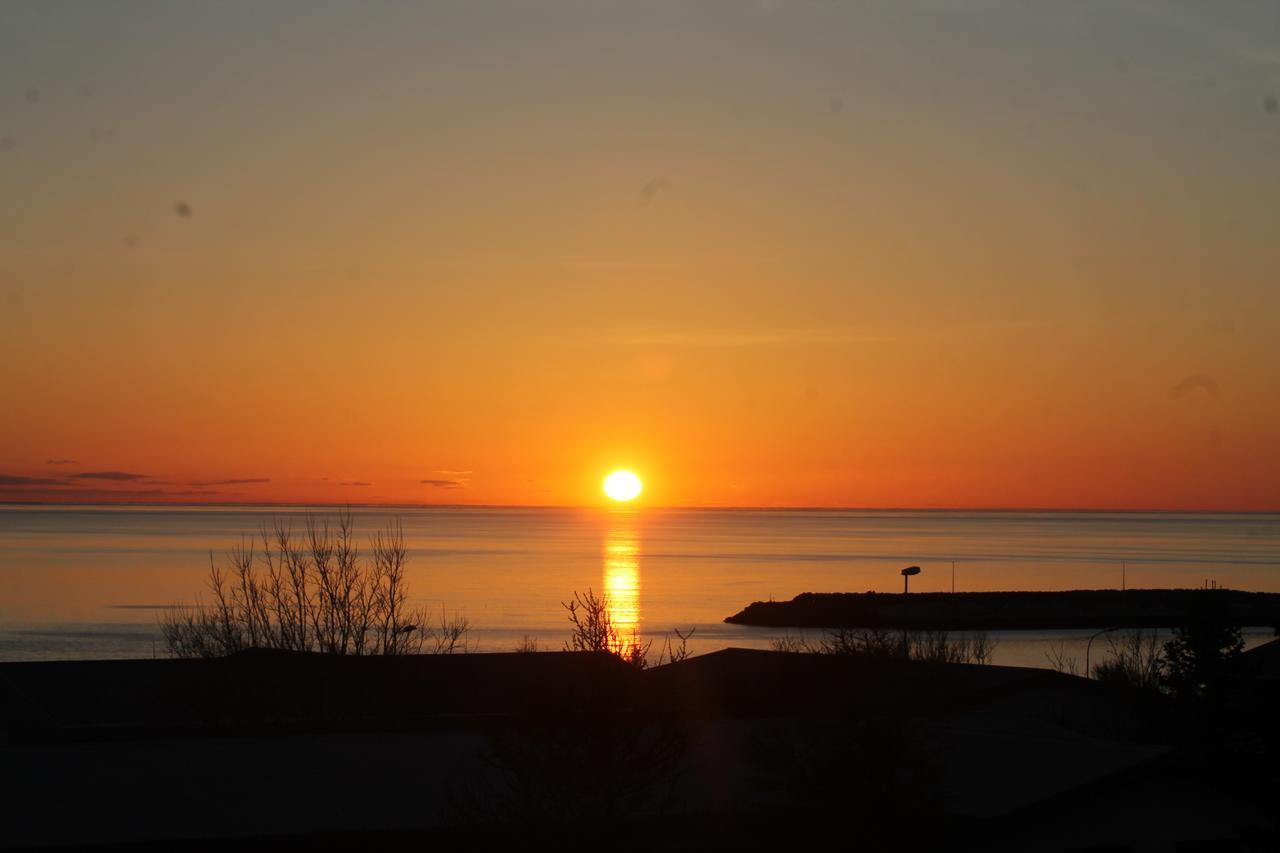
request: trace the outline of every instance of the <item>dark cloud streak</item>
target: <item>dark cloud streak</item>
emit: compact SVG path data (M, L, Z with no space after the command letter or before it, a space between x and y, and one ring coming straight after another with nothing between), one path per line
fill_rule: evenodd
M90 479L118 481L133 481L150 479L150 475L139 474L126 472L112 471L101 471L99 472L83 472L70 475L69 479L77 480Z
M23 486L9 490L2 489L6 484L0 482L0 490L4 490L4 500L12 500L16 498L31 498L35 503L55 499L64 502L69 501L88 502L122 500L161 499L203 497L214 497L225 493L213 490L191 490L171 491L159 489L108 489L68 488L53 490Z
M8 475L0 474L0 486L67 486L66 481L48 478L29 477L14 475Z

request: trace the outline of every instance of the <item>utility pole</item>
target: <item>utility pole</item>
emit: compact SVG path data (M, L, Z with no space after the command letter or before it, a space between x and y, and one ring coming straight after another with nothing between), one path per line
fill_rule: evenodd
M1122 581L1121 590L1124 591L1126 590L1127 577L1127 561L1122 561Z
M955 590L955 562L953 559L951 562L951 592L954 596Z

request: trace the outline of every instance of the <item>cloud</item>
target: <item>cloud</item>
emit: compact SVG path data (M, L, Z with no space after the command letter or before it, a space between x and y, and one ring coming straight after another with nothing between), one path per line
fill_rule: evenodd
M77 460L71 459L47 459L44 464L53 465L59 465L76 464Z
M1220 398L1221 392L1219 385L1212 377L1206 374L1194 374L1184 378L1169 389L1169 395L1175 399L1183 398L1198 390L1202 390L1210 397L1215 400Z
M640 191L640 195L642 203L649 204L654 200L661 191L670 188L671 184L667 178L663 177L655 177L644 184Z
M341 481L333 483L333 485L342 486L351 486L366 487L374 485L370 482L358 481Z
M420 480L420 484L426 485L438 488L463 488L466 484L461 481L449 479L426 479Z
M0 486L65 486L66 482L61 480L46 478L30 477L0 474Z
M462 470L440 469L436 469L434 473L445 475L451 477L465 477L474 473L472 470Z
M56 500L60 502L75 501L84 502L155 499L167 499L217 496L224 493L213 490L188 490L172 491L160 489L142 489L66 488L54 490L25 486L21 484L7 484L0 480L0 488L6 495L6 499L12 499L16 496L30 498L36 501ZM5 485L13 485L17 488L5 489Z
M256 484L267 483L271 482L269 478L243 478L241 479L231 479L216 481L190 482L186 484L195 487L235 485Z
M83 472L70 475L70 479L90 479L120 481L132 481L150 479L149 475L115 471L103 471L99 472Z

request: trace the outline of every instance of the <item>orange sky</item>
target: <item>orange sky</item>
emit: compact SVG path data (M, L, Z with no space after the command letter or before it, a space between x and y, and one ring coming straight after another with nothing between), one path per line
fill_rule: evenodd
M123 4L107 8L16 3L0 47L0 500L594 504L605 472L627 466L646 479L645 502L660 505L1280 509L1280 171L1279 46L1257 5L1140 4L1038 13L1013 5L771 3L619 6L555 2L385 7Z

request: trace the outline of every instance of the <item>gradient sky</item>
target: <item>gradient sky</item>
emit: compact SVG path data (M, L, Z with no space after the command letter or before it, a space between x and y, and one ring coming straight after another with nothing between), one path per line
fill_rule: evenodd
M606 471L627 466L644 476L651 505L1280 509L1280 7L1269 3L1133 3L853 2L63 3L5 3L0 54L0 500L595 503Z

